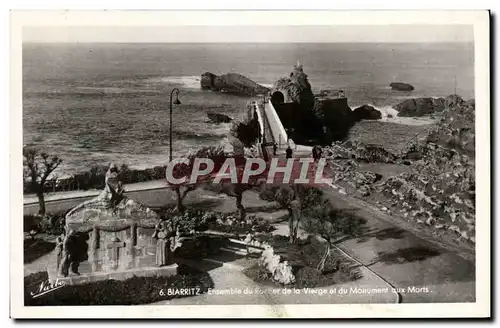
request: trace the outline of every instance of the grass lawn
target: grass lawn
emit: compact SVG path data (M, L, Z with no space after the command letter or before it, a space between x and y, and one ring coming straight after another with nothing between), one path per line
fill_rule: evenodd
M52 251L55 247L55 242L48 241L39 237L33 239L29 238L24 240L24 265L32 262L46 254Z
M184 265L179 265L179 275L171 277L134 277L123 281L115 280L108 280L78 285L68 285L36 298L33 298L30 294L31 291L36 291L42 282L47 280L48 277L46 272L39 272L26 276L24 280L25 290L25 306L82 305L133 305L146 304L175 298L188 297L184 295L168 295L168 290L172 291L190 289L190 296L206 293L208 289L213 288L214 284L208 273L200 271ZM160 293L163 289L164 295Z

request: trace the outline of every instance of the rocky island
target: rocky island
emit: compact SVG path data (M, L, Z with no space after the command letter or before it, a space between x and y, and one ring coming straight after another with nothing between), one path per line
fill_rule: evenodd
M263 86L258 84L250 79L240 74L236 73L230 73L224 74L219 76L209 72L205 72L201 76L200 84L202 89L208 89L214 91L231 93L235 94L252 95L263 94L267 93L269 89Z
M217 123L215 124L224 123L229 123L234 119L227 115L219 113L211 112L207 112L207 116L212 123Z
M402 91L413 91L414 89L415 88L411 85L406 83L400 82L394 82L390 84L390 86L393 90Z
M438 112L442 112L445 108L447 99L441 98L435 98L426 97L420 98L407 99L393 107L398 111L398 117L419 117L432 114Z

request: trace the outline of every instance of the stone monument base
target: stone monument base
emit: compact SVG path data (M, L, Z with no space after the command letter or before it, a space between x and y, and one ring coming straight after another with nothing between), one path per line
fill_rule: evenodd
M157 277L164 276L168 277L177 275L178 271L178 266L175 262L174 264L160 267L145 267L113 272L103 272L83 273L80 275L71 274L67 277L57 277L54 273L49 271L49 282L57 281L66 285L74 285L94 282L104 280L108 280L112 279L117 280L125 280L135 276L140 277Z

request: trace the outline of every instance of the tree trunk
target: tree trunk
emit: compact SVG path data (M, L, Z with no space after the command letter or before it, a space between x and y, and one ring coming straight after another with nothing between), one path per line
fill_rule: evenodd
M182 212L186 209L185 208L183 204L183 198L181 194L180 187L174 189L176 193L177 199L177 211Z
M43 192L38 192L37 195L39 203L39 210L38 214L41 215L45 215L46 211L45 203L44 199L44 195Z
M320 261L318 264L317 269L318 271L323 272L324 270L325 265L326 261L328 258L330 254L330 244L328 240L326 243L326 248L325 252Z
M242 203L242 197L243 193L239 191L236 191L236 205L239 211L240 216L240 220L242 221L245 219L246 213L245 209Z
M289 222L288 220L289 228L289 243L295 243L295 234L293 233L294 229L294 214L292 209L291 208L287 208L287 209L289 213Z

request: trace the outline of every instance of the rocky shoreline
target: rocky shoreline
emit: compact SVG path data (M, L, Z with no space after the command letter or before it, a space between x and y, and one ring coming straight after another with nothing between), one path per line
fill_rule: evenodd
M446 231L459 238L475 244L475 158L474 150L475 132L474 124L475 106L473 101L465 101L457 95L446 97L446 106L442 112L443 116L439 123L435 124L427 133L416 138L399 154L392 153L379 146L348 141L335 143L325 149L324 153L334 174L334 180L341 193L351 193L362 198L369 199L378 204L379 208L389 214L395 213L416 224L425 226L434 231ZM379 163L381 167L385 165L397 165L404 168L407 172L391 175L383 176L377 172L363 169L363 163Z

